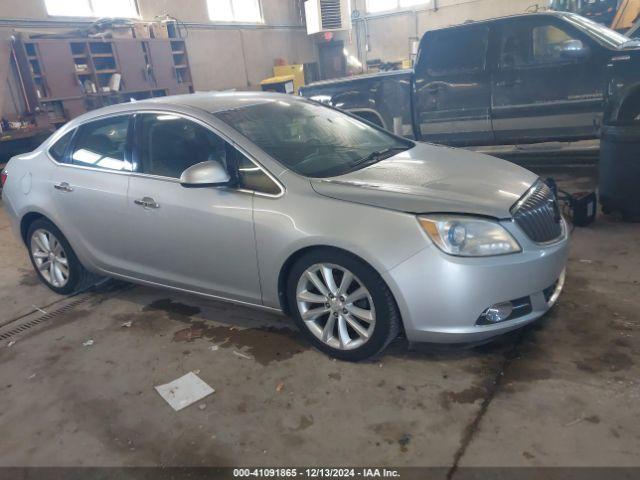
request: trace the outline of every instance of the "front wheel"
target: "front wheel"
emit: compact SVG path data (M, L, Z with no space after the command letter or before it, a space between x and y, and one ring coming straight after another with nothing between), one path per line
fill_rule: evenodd
M38 219L30 225L27 234L27 245L31 261L41 281L54 292L64 295L83 290L96 282L97 277L86 270L79 261L65 237L55 225L46 219Z
M324 249L309 252L296 261L290 272L287 285L287 295L290 310L299 327L318 349L333 357L349 361L357 361L372 357L384 350L391 341L397 337L400 327L400 317L393 296L383 280L374 269L356 257L339 251Z

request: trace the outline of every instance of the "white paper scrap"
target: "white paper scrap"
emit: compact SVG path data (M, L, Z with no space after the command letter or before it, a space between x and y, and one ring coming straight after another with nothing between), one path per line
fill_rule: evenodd
M185 375L173 381L163 385L156 386L155 388L165 401L176 411L178 411L202 399L215 392L215 390L198 377L195 373L190 372Z

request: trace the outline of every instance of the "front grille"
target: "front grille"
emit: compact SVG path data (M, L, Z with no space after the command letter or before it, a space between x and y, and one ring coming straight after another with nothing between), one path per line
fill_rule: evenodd
M561 236L562 232L561 217L556 198L550 188L543 181L537 181L511 209L512 215L516 223L526 234L533 241L539 243L549 242L556 239Z

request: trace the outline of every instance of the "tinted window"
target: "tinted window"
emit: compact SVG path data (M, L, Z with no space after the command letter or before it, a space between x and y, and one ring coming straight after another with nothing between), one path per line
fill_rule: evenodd
M65 160L64 155L67 148L75 131L76 130L72 130L60 138L49 150L50 155L58 162L64 162Z
M279 186L261 169L243 155L238 152L238 179L240 187L258 192L275 195L279 194L281 191Z
M484 70L487 50L489 29L485 26L475 26L434 32L426 36L420 57L419 66L426 67L428 74L432 76L441 76L445 75L478 72Z
M184 170L195 164L211 160L219 161L226 169L226 142L206 128L194 122L175 115L165 114L142 115L140 120L141 134L139 144L139 161L138 170L146 174L175 178L179 178Z
M112 117L102 120L94 121L80 127L72 155L72 163L76 165L88 166L121 171L127 171L131 169L130 164L125 157L129 120L129 116Z
M575 39L565 31L553 25L533 25L522 23L504 26L501 42L500 65L505 68L542 65L567 61L562 52L563 47L566 42Z
M293 100L273 100L267 102L216 113L216 115L286 167L300 174L311 177L326 177L340 175L394 155L413 146L412 142L400 139L338 111L312 102Z

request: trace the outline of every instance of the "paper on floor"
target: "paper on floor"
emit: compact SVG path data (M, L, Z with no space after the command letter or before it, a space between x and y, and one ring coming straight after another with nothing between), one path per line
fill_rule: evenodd
M157 391L174 410L178 411L198 401L215 392L216 391L203 381L193 372L190 372L185 375L169 383L154 387Z

